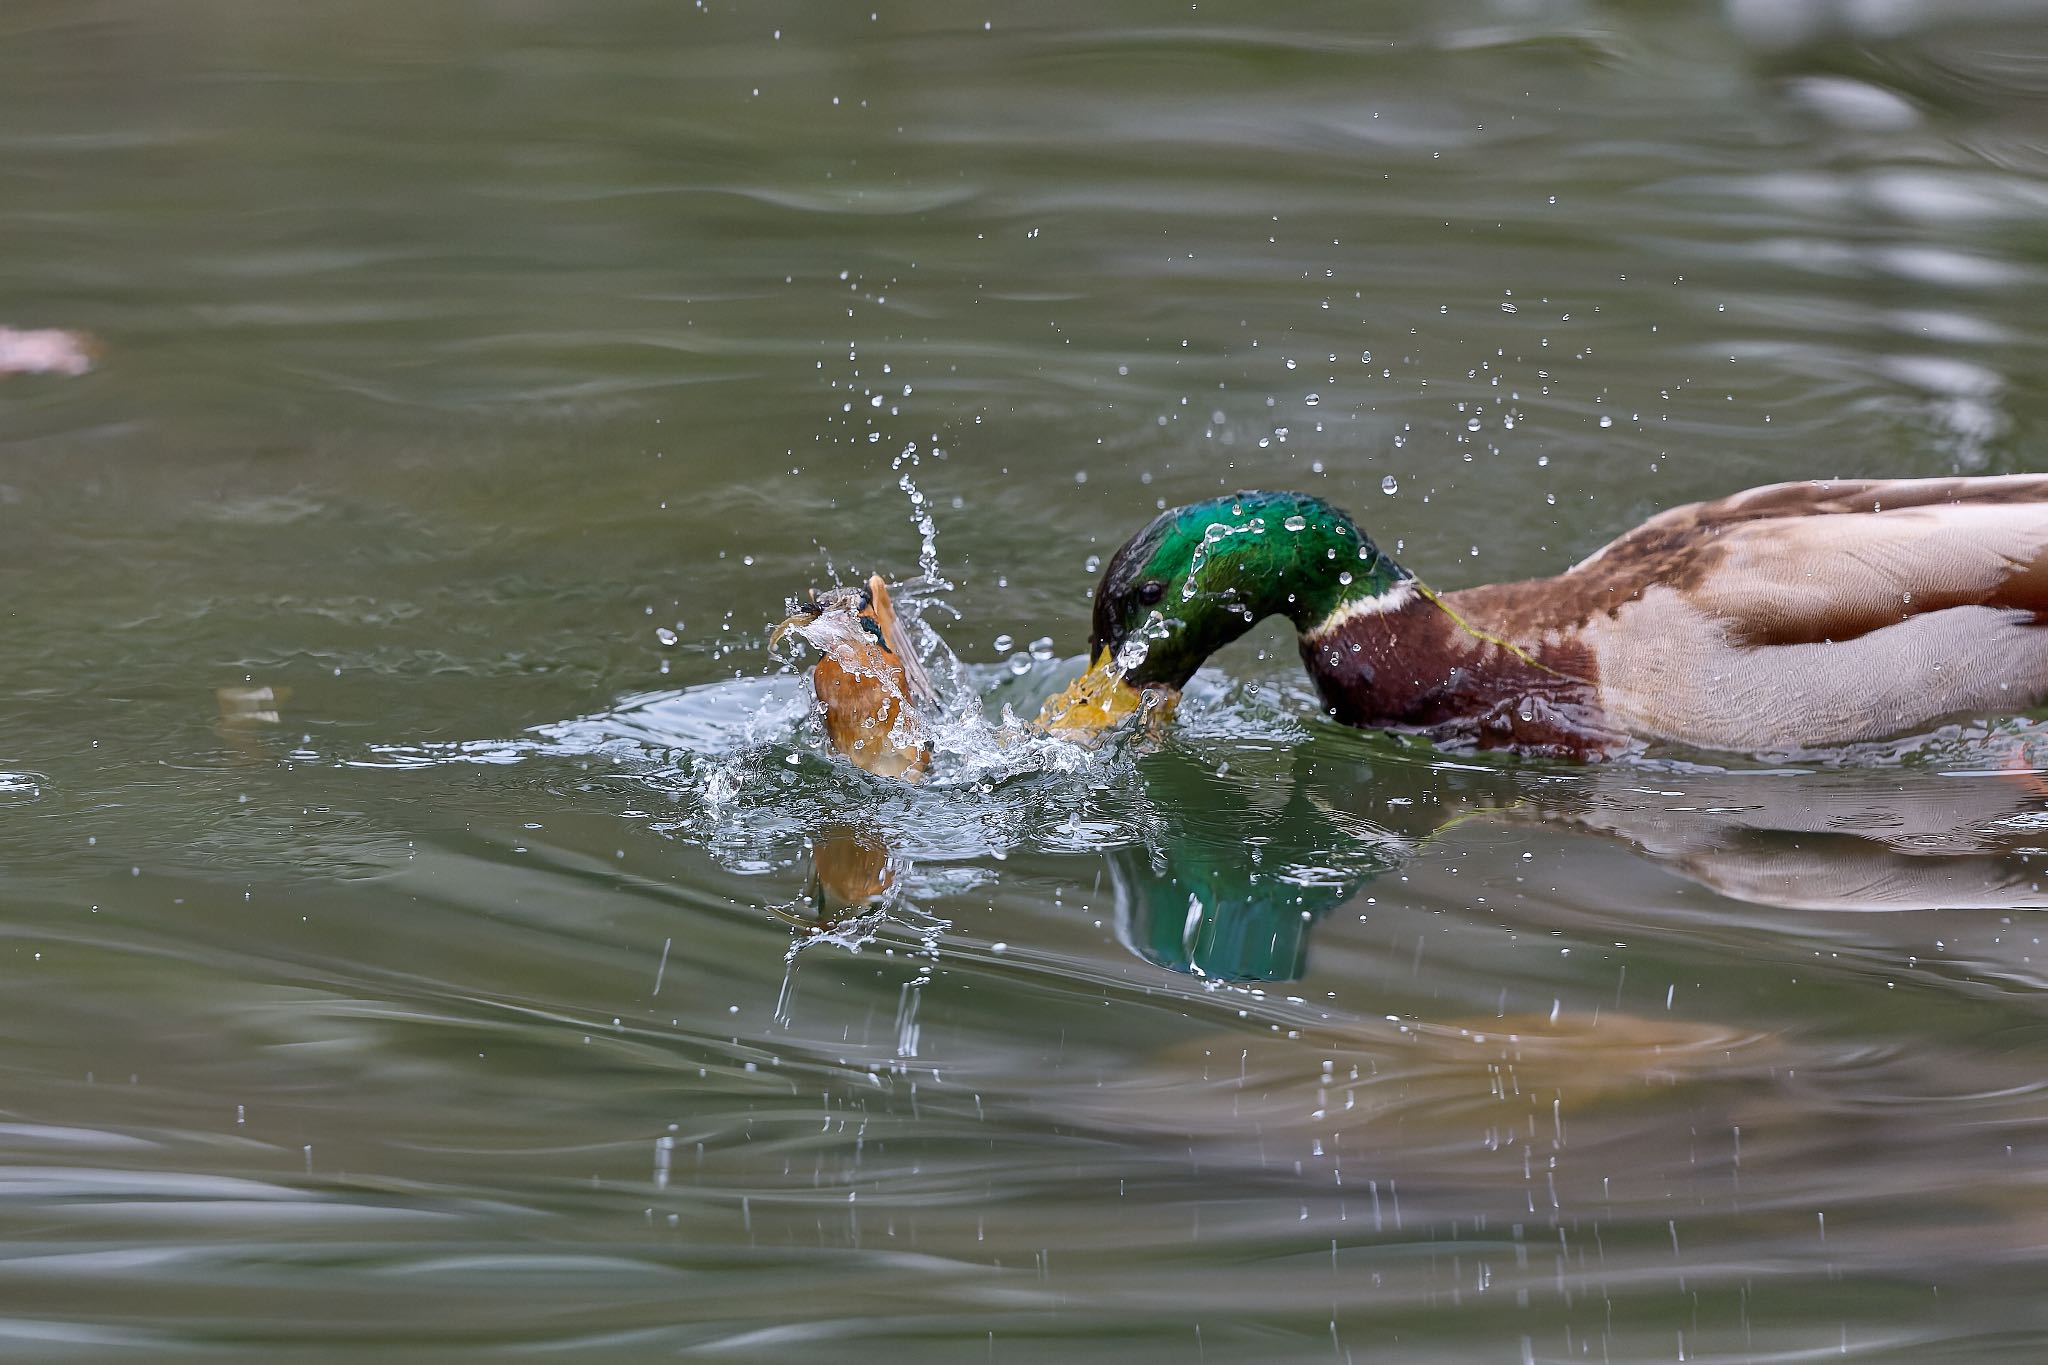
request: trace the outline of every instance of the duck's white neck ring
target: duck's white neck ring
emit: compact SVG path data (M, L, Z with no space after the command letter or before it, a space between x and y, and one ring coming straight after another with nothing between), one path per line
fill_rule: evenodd
M1360 618L1391 614L1406 608L1421 595L1414 578L1402 578L1378 595L1356 598L1343 602L1318 623L1301 633L1301 638L1311 644L1318 643L1336 633L1349 623Z

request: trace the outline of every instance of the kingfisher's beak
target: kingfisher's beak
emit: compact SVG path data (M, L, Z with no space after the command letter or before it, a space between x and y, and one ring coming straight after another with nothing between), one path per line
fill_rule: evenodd
M1108 728L1150 708L1158 715L1170 710L1179 695L1176 690L1162 687L1142 689L1128 682L1107 648L1098 653L1091 667L1059 694L1046 701L1036 723L1042 729L1092 731Z

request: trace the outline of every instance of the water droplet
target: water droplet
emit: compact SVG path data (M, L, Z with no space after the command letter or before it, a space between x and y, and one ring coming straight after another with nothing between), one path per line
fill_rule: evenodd
M1005 633L997 636L992 643L994 648L1000 651L1006 651L1012 649L1014 642L1013 637Z
M1307 525L1305 517L1297 515L1287 517L1283 522L1285 529L1295 532L1304 530Z
M1027 674L1031 671L1033 666L1031 656L1027 653L1021 651L1012 654L1008 661L1008 669L1013 675L1020 676Z
M1611 416L1603 414L1599 421L1599 426L1603 428L1608 428L1613 425Z
M1054 643L1051 637L1040 637L1030 642L1028 648L1033 658L1041 661L1048 660L1054 657Z
M671 647L678 643L679 636L675 632L665 627L657 627L655 632L658 642L665 647Z
M1383 477L1380 484L1382 494L1392 495L1398 492L1398 480L1391 473Z
M1353 576L1348 570L1339 572L1338 581L1341 585L1349 585L1354 581Z
M1320 394L1312 392L1305 397L1304 401L1305 405L1313 407L1319 405L1320 401Z
M1086 572L1093 573L1099 570L1101 563L1100 556L1091 553L1084 562L1084 568Z

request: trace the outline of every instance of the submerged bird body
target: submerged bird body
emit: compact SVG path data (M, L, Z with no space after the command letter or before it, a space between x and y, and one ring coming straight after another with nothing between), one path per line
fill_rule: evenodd
M1098 594L1094 643L1100 661L1124 657L1127 682L1179 687L1207 655L1264 615L1285 614L1296 623L1304 662L1330 715L1353 725L1417 731L1447 743L1576 757L1603 757L1650 741L1762 753L1828 747L1921 731L1954 716L2027 710L2048 694L2048 475L2006 477L1778 484L1664 512L1557 576L1437 594L1387 557L1340 511L1304 494L1246 493L1164 513L1113 558Z

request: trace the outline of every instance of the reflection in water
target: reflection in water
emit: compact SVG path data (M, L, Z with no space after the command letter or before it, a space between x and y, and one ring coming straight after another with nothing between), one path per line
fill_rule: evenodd
M1474 804L1441 815L1437 827L1366 843L1347 860L1328 855L1357 825L1340 831L1306 781L1298 780L1277 827L1287 830L1282 861L1266 872L1236 839L1209 841L1199 823L1189 822L1164 833L1161 849L1142 861L1118 854L1119 913L1132 945L1160 966L1233 980L1288 980L1304 974L1311 924L1438 830L1480 814L1514 824L1563 824L1612 838L1675 874L1735 900L1783 909L1842 911L2017 909L2048 906L2033 859L2044 827L2039 796L2024 780L1983 774L1947 781L1923 773L1893 791L1874 790L1868 781L1790 783L1771 774L1687 773L1670 789L1671 774L1622 767L1532 783L1511 805ZM1397 826L1411 807L1373 812Z
M1414 842L1355 813L1340 819L1316 783L1317 764L1300 754L1277 784L1268 773L1236 778L1185 752L1159 754L1140 765L1151 815L1142 828L1142 843L1109 854L1119 937L1144 959L1171 970L1224 981L1292 981L1306 971L1311 932L1318 919L1345 902L1377 874L1399 865ZM1347 778L1369 780L1369 772L1352 772Z
M2048 820L2032 770L1966 772L1879 785L1863 772L1801 775L1612 765L1571 772L1485 773L1446 802L1387 795L1369 763L1334 764L1298 749L1285 772L1257 769L1237 775L1183 748L1147 754L1136 766L1134 799L1144 807L1129 841L1105 853L1120 940L1143 959L1169 970L1224 982L1286 982L1306 974L1314 925L1444 830L1479 816L1518 826L1567 826L1614 840L1678 876L1738 901L1789 910L1888 911L2040 908L2048 905L2033 860ZM814 898L824 923L885 900L896 886L895 856L876 825L836 823L812 839ZM2019 756L2037 737L2021 726L1990 749Z
M2044 827L2042 796L2030 770L2011 772L1913 773L1889 787L1872 783L1866 774L1817 774L1795 784L1760 775L1686 773L1674 791L1658 780L1609 775L1541 793L1508 817L1557 821L1615 838L1672 871L1734 900L1786 909L1844 911L2015 909L2048 907L2035 861ZM2013 736L2016 751L2029 737L2022 730Z
M850 913L857 913L884 898L895 886L896 874L890 849L878 832L843 823L831 823L820 830L812 840L813 899L821 923L832 924Z

